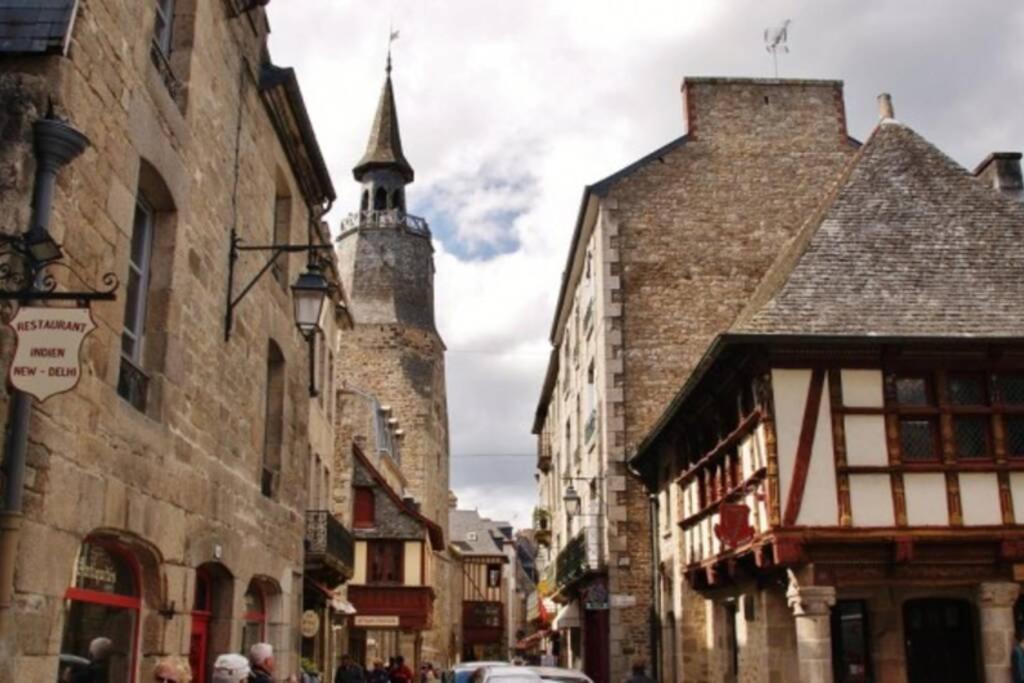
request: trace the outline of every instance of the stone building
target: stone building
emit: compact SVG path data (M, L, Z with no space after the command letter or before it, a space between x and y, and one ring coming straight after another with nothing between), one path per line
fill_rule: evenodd
M667 646L682 656L686 681L890 681L966 683L1009 680L1010 652L1024 615L1018 596L1024 563L1024 401L1023 294L1017 273L1024 258L1024 206L1021 202L1019 154L992 154L973 176L894 117L888 95L881 97L882 121L817 206L793 224L802 227L781 251L734 321L715 336L631 462L663 502L658 533L674 536L667 575L682 573L690 592L683 629L666 635Z
M329 477L327 446L310 447L309 345L295 327L289 286L305 266L306 254L284 253L235 307L229 337L224 333L228 302L270 257L267 252L242 252L234 263L234 287L229 291L229 253L233 232L247 244L306 243L335 194L292 72L269 62L265 10L242 0L153 2L0 0L0 112L3 233L20 234L28 227L35 168L33 125L51 112L85 134L89 148L60 173L49 229L81 283L54 270L62 287L99 286L107 271L120 278L116 301L92 304L96 329L85 341L78 387L32 407L22 514L5 513L5 527L21 520L11 605L0 606L0 680L51 681L58 679L58 660L85 656L93 637L111 638L110 681L144 680L156 656L191 656L202 682L211 657L265 639L277 648L280 672L297 670L307 522L311 481ZM4 374L14 343L6 327L0 338ZM5 487L13 464L5 459ZM3 389L5 414L12 397Z
M344 220L336 243L344 289L348 293L354 328L342 338L338 373L348 388L373 396L391 411L390 419L402 420L400 469L409 495L416 500L423 514L446 533L448 522L449 446L444 364L445 347L435 326L433 277L434 273L432 236L425 220L407 213L405 191L415 175L403 152L391 76L390 59L365 154L354 168L355 179L360 183L359 210ZM449 560L443 547L438 552L435 588L438 592L432 631L424 637L424 657L431 662L447 663L451 654L449 620Z
M827 81L687 78L682 86L686 133L607 178L584 189L551 331L552 354L533 426L538 440L540 511L551 527L554 593L565 605L553 624L561 633L560 653L564 663L582 666L598 683L626 678L631 659L652 659L651 600L667 600L669 621L684 610L680 575L670 577L666 596L651 595L651 511L643 484L629 472L627 461L700 357L713 334L731 323L773 259L858 147L847 135L841 82ZM569 484L580 514L567 515L566 496Z

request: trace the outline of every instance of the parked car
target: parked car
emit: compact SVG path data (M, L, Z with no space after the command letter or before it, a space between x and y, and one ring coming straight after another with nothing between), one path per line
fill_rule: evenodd
M455 665L446 679L447 683L470 683L473 679L473 674L482 669L488 667L509 667L509 662L493 661L478 661L476 662L465 662Z
M543 683L543 679L534 671L527 667L504 665L498 666L485 667L477 670L471 679L473 683Z
M580 671L573 669L554 667L533 666L528 668L538 674L543 681L550 681L562 683L594 683L590 678Z

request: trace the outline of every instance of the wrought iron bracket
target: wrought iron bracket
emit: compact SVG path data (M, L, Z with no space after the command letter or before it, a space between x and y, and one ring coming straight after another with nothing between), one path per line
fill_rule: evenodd
M120 281L113 272L104 273L101 277L102 286L98 288L90 286L82 275L69 265L61 261L51 261L47 263L39 263L33 258L26 245L23 235L0 235L0 301L14 301L23 304L33 301L54 301L75 302L78 307L87 307L91 301L111 301L116 299L116 292ZM58 290L59 281L54 269L64 271L85 290L79 291Z
M324 245L310 244L288 244L246 245L238 235L236 230L232 229L230 237L227 295L227 305L225 317L225 342L229 341L233 327L234 311L248 293L283 253L308 253L312 257L313 252L329 250L334 247L329 244ZM270 256L260 269L247 283L238 294L234 296L235 274L235 266L242 252L270 252Z

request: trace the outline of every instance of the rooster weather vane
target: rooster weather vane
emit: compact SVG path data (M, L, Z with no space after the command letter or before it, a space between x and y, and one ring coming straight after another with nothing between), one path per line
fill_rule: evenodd
M781 26L765 29L764 34L764 41L766 46L766 50L772 55L774 71L774 77L778 79L778 52L788 53L789 49L787 45L788 37L788 30L791 20L786 19Z

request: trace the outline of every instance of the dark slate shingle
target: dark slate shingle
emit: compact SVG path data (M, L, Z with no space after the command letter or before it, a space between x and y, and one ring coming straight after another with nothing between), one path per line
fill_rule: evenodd
M0 53L29 53L62 52L77 6L77 0L0 0Z

